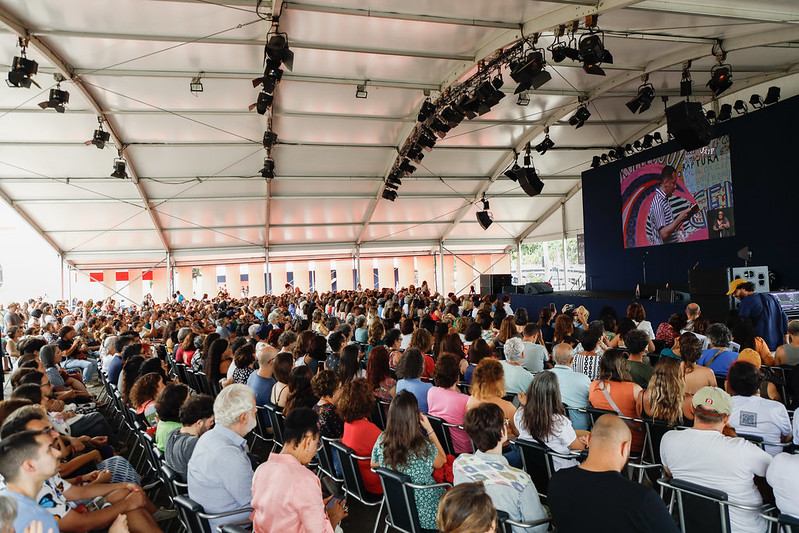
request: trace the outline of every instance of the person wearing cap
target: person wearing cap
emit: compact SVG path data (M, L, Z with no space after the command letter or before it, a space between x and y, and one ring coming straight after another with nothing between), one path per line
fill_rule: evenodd
M755 477L764 477L772 458L768 453L744 439L727 437L722 432L733 411L733 401L728 393L716 387L703 387L693 396L694 416L694 428L668 431L661 440L661 460L668 476L725 492L732 503L756 506L762 505L763 499L755 483ZM736 533L765 533L768 529L768 523L756 512L730 507L729 512L732 531Z
M787 316L775 298L767 293L756 293L754 284L742 279L735 279L730 283L727 295L736 298L740 302L738 308L740 317L749 317L753 325L755 335L764 339L771 351L775 350L784 343L788 342L788 323Z

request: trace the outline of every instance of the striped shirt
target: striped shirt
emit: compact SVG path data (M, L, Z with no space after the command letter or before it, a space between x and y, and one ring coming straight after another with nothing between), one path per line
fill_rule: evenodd
M669 243L677 242L677 236L674 231L664 239L660 233L660 229L673 223L674 219L673 213L667 196L659 187L655 192L655 196L652 201L649 211L648 218L652 225L654 231L651 237L651 243L655 245Z

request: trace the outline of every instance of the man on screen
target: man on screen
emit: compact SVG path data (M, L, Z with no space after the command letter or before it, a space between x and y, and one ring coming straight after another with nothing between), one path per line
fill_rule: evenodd
M674 167L667 165L661 170L661 180L651 204L648 216L649 221L654 230L652 241L653 245L665 244L678 242L678 230L686 220L696 212L697 205L682 212L675 218L668 198L672 196L676 189L677 173Z

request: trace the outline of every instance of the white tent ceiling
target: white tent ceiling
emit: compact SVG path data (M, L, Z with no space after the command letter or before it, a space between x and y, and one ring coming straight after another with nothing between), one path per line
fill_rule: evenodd
M799 92L799 3L794 0L554 0L546 3L523 0L466 1L462 0L322 0L261 3L260 15L280 14L280 30L286 32L295 55L293 71L285 73L274 98L272 121L280 143L275 147L276 177L269 183L260 176L266 118L246 108L258 95L250 82L263 71L263 46L270 23L256 14L256 0L93 0L0 0L0 64L8 71L18 35L30 36L28 57L39 62L38 89L0 88L0 195L70 263L82 268L144 265L161 261L167 252L178 265L262 260L268 246L270 259L351 256L358 245L365 256L429 253L442 241L451 252L504 252L519 242L571 236L583 227L580 173L588 168L591 157L664 127L663 107L658 98L648 112L633 116L623 104L634 96L645 72L659 94L679 98L681 62L692 58L696 98L707 104L713 40L720 39L734 69L734 86L720 98L723 104L779 84L784 99ZM380 199L384 180L411 130L427 90L434 95L473 74L478 61L530 34L541 33L539 44L550 45L555 27L596 12L615 60L605 77L586 75L576 62L550 63L551 81L532 94L529 106L518 106L512 93L487 114L458 126L428 154L415 174L405 180L395 203ZM545 185L544 193L532 199L502 174L518 149L542 139L547 126L557 147L533 159ZM84 144L96 127L101 115L128 162L129 180L109 178L117 147L100 150ZM53 73L67 76L62 86L71 96L66 114L37 107L54 85ZM589 99L592 116L583 128L575 129L566 122L582 96ZM495 223L483 231L474 216L483 193L490 201ZM189 80L202 72L204 91L196 97L189 93ZM369 98L355 99L355 85L365 83ZM506 93L515 88L506 74Z

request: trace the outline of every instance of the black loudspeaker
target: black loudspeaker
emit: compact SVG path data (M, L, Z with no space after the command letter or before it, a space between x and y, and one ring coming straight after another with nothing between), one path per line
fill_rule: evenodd
M635 299L648 300L652 301L656 300L657 292L660 287L655 284L641 283L637 285L638 293Z
M509 274L505 275L491 274L482 274L480 277L480 296L501 294L504 287L512 286L512 276Z
M518 172L517 174L519 186L521 186L525 193L532 197L541 193L544 187L544 183L539 178L534 168L525 168L523 172Z
M689 270L689 291L693 299L697 295L702 295L725 296L728 290L730 281L730 273L728 268L713 268L711 269L693 269Z
M532 295L539 294L545 294L554 292L552 286L547 283L541 282L533 282L525 284L524 289L524 294Z
M668 132L672 135L679 146L686 150L692 150L697 149L708 144L711 138L712 127L704 114L701 103L697 102L680 101L676 104L667 108L666 113Z
M490 227L493 221L491 215L488 211L478 211L476 215L477 215L477 219L482 229L486 230Z
M502 291L500 291L504 294L517 294L522 293L523 287L521 286L512 285L502 286Z

